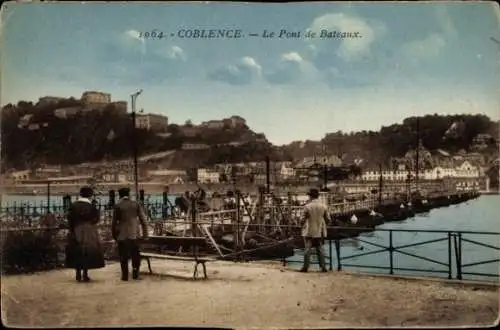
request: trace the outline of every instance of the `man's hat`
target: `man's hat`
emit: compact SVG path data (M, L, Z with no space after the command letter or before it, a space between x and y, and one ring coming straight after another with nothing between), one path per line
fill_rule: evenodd
M307 194L309 196L315 198L319 197L319 190L315 188L311 188Z
M126 187L123 187L118 190L119 197L120 196L128 196L130 192L130 188Z

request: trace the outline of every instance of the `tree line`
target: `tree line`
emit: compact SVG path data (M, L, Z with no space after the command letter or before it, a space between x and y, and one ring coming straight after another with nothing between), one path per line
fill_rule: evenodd
M282 147L273 146L270 142L256 142L250 137L263 137L254 133L247 127L235 129L206 130L193 137L183 136L179 125L173 124L168 126L169 137L159 136L151 131L136 129L139 154L153 153L168 150L181 150L183 143L203 143L212 146L208 151L199 153L193 158L193 166L207 166L217 163L228 163L262 161L268 155L274 161L299 159L308 156L321 155L322 153L335 154L352 164L352 159L345 159L346 154L355 155L379 163L390 165L390 157L400 157L410 149L415 148L419 137L424 147L430 150L442 149L452 153L462 150L473 151L473 140L478 134L486 133L491 135L491 139L486 141L487 147L480 152L487 154L498 154L496 140L499 134L499 122L495 122L485 115L435 115L407 118L401 123L382 127L380 131L365 131L346 133L340 131L329 133L320 141L298 141ZM45 105L22 101L4 106L1 113L1 148L2 169L10 168L25 169L35 168L42 164L73 164L106 160L123 159L131 156L132 150L133 127L130 115L116 111L114 104L110 104L100 111L81 111L66 118L59 118L53 111L63 108L84 108L82 101L70 98L54 103ZM250 138L238 146L224 145L237 139L244 134L249 134ZM21 118L31 114L30 122L39 124L33 129L28 125L21 125Z

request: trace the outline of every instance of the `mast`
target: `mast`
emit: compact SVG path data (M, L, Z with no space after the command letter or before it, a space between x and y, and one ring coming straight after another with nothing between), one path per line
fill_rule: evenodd
M378 198L378 205L380 206L382 203L382 196L383 182L382 169L382 165L383 164L379 163L379 181Z
M266 193L269 194L270 192L270 157L268 156L267 155L265 159L266 173Z
M416 161L415 180L415 185L416 189L414 190L418 191L419 173L419 161L420 141L420 121L418 116L417 118L416 126L417 134L417 138L416 157Z

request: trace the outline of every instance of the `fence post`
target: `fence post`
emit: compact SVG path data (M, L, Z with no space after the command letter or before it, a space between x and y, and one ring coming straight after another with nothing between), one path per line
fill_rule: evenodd
M454 233L453 235L454 241L455 259L456 267L456 271L457 273L456 278L460 280L462 279L461 266L461 236L460 232L459 234Z
M168 187L165 187L165 188L162 194L162 219L165 220L168 216L168 194ZM173 209L171 213L173 214Z
M448 232L448 279L452 279L452 242L452 238L451 240L452 235L451 232Z
M460 233L458 233L458 264L457 262L458 270L457 275L458 279L462 280L462 234Z
M330 239L328 240L329 244L329 268L331 272L333 269L333 251L332 240Z
M394 249L393 242L393 231L391 230L389 230L389 245L390 269L390 274L392 275L394 274L393 265L393 253Z
M341 260L340 246L340 242L338 238L335 239L335 244L337 260L338 264L337 266L337 270L340 271L342 269Z

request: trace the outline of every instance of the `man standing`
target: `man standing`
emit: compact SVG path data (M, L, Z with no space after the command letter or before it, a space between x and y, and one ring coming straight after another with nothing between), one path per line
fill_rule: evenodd
M148 233L145 214L142 207L138 202L130 200L130 188L122 188L118 190L119 197L119 201L114 207L112 223L112 233L113 237L118 243L118 250L120 258L121 269L122 275L121 280L128 281L129 272L128 269L128 260L132 259L132 278L137 280L139 278L140 258L140 254L138 241L139 237L139 224L142 228L142 237L147 239Z
M324 239L327 235L326 224L329 220L327 206L318 200L319 196L319 191L316 189L311 189L309 193L310 201L304 206L304 212L305 224L302 233L305 242L304 263L300 271L303 272L307 272L309 267L311 250L313 246L316 250L322 272L327 272L323 250Z

